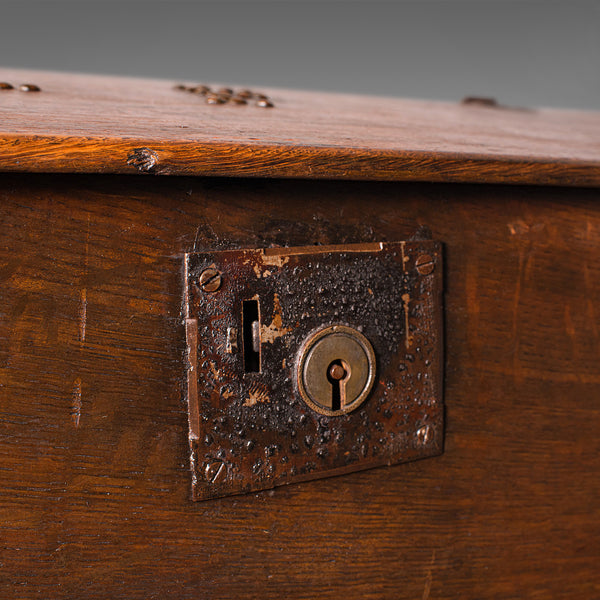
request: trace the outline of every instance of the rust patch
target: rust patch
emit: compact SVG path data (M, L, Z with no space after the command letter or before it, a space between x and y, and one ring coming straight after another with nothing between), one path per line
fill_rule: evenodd
M266 251L261 253L261 261L263 265L267 266L271 266L280 268L289 262L289 256L273 254L268 254Z
M407 293L401 295L401 297L403 304L403 310L405 318L405 346L408 351L412 343L413 338L410 332L409 320L410 304L410 295Z
M261 343L272 343L277 339L287 334L292 331L292 327L284 327L282 317L282 309L278 293L274 293L273 304L274 302L274 310L273 319L270 325L261 327Z
M256 384L250 388L248 398L244 401L244 406L248 407L253 406L258 403L263 403L269 401L269 396L268 389L265 385Z

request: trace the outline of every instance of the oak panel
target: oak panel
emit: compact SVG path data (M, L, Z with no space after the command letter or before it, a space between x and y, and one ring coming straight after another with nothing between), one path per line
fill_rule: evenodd
M597 190L525 187L78 176L4 174L0 180L0 582L3 597L252 598L565 598L597 596L600 588L600 478L599 267L600 212ZM446 366L445 371L446 440L442 457L237 497L197 503L190 502L182 315L183 253L193 249L399 240L422 234L425 226L445 247Z

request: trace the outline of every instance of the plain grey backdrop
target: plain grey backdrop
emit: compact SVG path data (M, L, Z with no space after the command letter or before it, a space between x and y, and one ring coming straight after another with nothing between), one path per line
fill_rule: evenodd
M0 66L166 78L175 81L218 81L242 84L453 100L469 95L492 96L506 104L592 109L600 109L600 0L535 1L479 0L359 1L323 0L319 2L284 0L235 2L122 0L118 2L94 0L0 1Z

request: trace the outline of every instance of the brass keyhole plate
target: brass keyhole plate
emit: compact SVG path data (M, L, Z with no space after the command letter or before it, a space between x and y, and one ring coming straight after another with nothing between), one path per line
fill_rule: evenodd
M356 410L367 398L373 386L376 367L376 359L372 346L364 335L354 328L339 324L325 327L311 334L302 346L297 361L297 371L296 375L298 390L304 401L315 411L326 416L339 416ZM341 368L340 376L332 377L331 367L336 364ZM334 406L334 397L335 384L337 384L340 396Z
M259 490L295 482L438 455L443 447L442 361L442 267L441 244L428 240L310 247L231 250L187 254L185 272L185 318L187 341L187 382L193 499L199 500ZM351 337L337 340L351 346L348 354L340 355L322 346L323 356L316 355L320 341L337 334ZM317 379L310 379L311 357L316 359ZM339 381L338 395L336 399L334 381ZM335 363L340 368L328 372Z

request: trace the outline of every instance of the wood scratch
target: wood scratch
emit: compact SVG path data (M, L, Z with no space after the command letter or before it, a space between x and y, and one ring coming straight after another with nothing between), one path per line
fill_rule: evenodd
M575 364L580 364L580 359L577 342L578 340L576 329L571 314L571 310L569 304L565 304L564 309L564 321L565 331L570 340L571 344L571 356Z
M79 338L81 344L85 343L87 322L87 288L85 287L80 290L79 317ZM85 248L83 272L83 279L85 280L88 272L89 264L89 245L90 235L91 217L88 213Z
M466 262L465 267L465 271L466 283L465 287L466 299L466 304L469 316L467 326L468 339L472 349L471 358L475 361L474 365L479 365L481 356L482 342L482 332L480 328L480 315L481 311L478 285L480 280L479 265L475 256Z
M513 340L518 343L516 339L518 330L518 314L520 301L522 281L524 272L524 263L525 259L523 249L519 253L519 258L518 275L516 281L516 285L513 302L513 315L512 332Z
M574 324L571 315L570 306L566 303L564 307L564 312L565 328L567 335L571 338L572 342L576 343L576 333Z
M596 319L594 303L592 299L588 298L587 301L587 308L588 322L590 325L592 334L597 347L598 346L599 336L597 320Z
M83 344L85 341L86 334L87 316L87 289L83 288L80 293L79 321L79 332L80 342Z
M590 273L588 261L586 260L583 265L584 287L586 294L587 323L591 330L595 343L596 347L598 347L599 336L597 319L596 318L593 297L593 277ZM589 223L588 228L589 230Z
M74 383L72 395L72 406L71 417L75 428L78 428L80 422L82 403L82 383L80 378L77 378Z
M429 600L430 594L432 583L432 572L435 561L435 557L436 553L434 549L432 556L431 562L426 577L425 582L425 586L422 598L422 600Z
M91 216L88 214L85 249L84 262L84 275L87 274L89 261L89 246L90 234Z
M512 352L515 382L519 385L522 381L522 368L520 360L519 351L521 339L519 333L519 311L522 293L529 271L531 256L531 244L528 244L527 248L520 249L519 254L519 264L513 303L512 342Z

